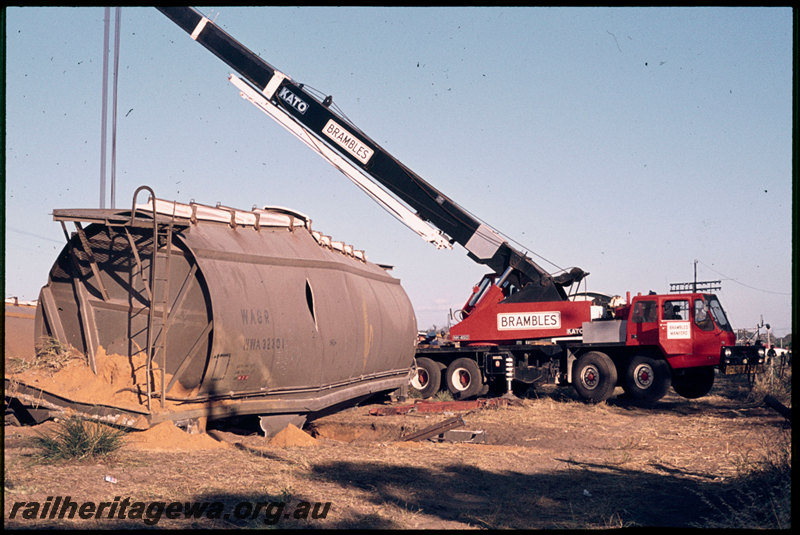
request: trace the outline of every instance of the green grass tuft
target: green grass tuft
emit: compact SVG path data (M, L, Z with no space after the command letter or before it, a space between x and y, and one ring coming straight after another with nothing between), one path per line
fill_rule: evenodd
M59 423L59 428L51 435L40 434L34 438L34 444L39 450L39 456L45 460L80 459L107 455L119 449L123 444L125 432L120 429L111 427L95 422L91 422L72 417Z
M448 390L440 390L432 397L436 401L454 401L452 393Z

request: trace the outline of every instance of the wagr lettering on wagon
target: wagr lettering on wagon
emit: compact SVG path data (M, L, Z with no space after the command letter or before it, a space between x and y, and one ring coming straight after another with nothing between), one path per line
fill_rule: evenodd
M250 325L265 324L269 323L269 314L268 310L251 308L252 309L241 309L242 325Z

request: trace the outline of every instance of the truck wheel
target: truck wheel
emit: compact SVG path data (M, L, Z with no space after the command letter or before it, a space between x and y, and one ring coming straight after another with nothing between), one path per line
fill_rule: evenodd
M416 372L414 376L411 380L411 387L419 392L421 398L427 398L433 396L439 390L441 383L441 371L439 365L430 359L425 357L416 358Z
M672 386L676 393L685 398L690 399L696 399L704 396L709 393L713 386L715 377L715 372L713 367L699 367L680 370L673 375L672 382Z
M479 394L483 387L482 376L479 368L477 364L474 360L462 357L455 360L447 367L446 375L448 388L455 398L462 400L471 398Z
M591 351L579 357L575 365L573 385L579 396L588 401L595 402L601 402L607 400L612 394L617 384L617 372L613 361L604 353Z
M625 372L624 389L633 399L641 401L656 402L665 396L671 384L671 374L669 366L666 361L640 355L632 358Z

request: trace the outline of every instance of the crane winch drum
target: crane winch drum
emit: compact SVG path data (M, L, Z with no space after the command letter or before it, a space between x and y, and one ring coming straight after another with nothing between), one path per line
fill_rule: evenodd
M54 210L54 219L61 223L68 241L52 268L39 297L35 330L38 337L52 337L85 353L92 367L96 351L128 356L147 352L149 365L166 371L161 382L147 387L148 402L169 399L190 403L241 399L239 404L224 403L210 416L309 414L407 384L413 363L416 325L411 303L398 281L385 268L367 261L364 253L312 230L309 218L281 207L243 211L217 205L184 204L153 199L137 207L135 194L131 211L94 209ZM69 237L65 222L75 223L76 231Z

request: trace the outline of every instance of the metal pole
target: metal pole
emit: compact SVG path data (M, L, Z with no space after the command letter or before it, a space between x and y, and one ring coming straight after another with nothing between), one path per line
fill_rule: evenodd
M121 13L121 7L115 7L115 38L114 59L113 82L112 130L112 143L111 166L110 199L110 208L115 208L115 188L116 152L117 109L118 80L119 74L119 59L120 37Z
M102 107L101 130L101 135L100 190L100 199L99 208L105 208L105 198L106 194L105 190L106 180L106 148L107 126L107 97L108 87L107 88L108 71L109 24L110 8L106 6L104 17L104 27L102 89Z

